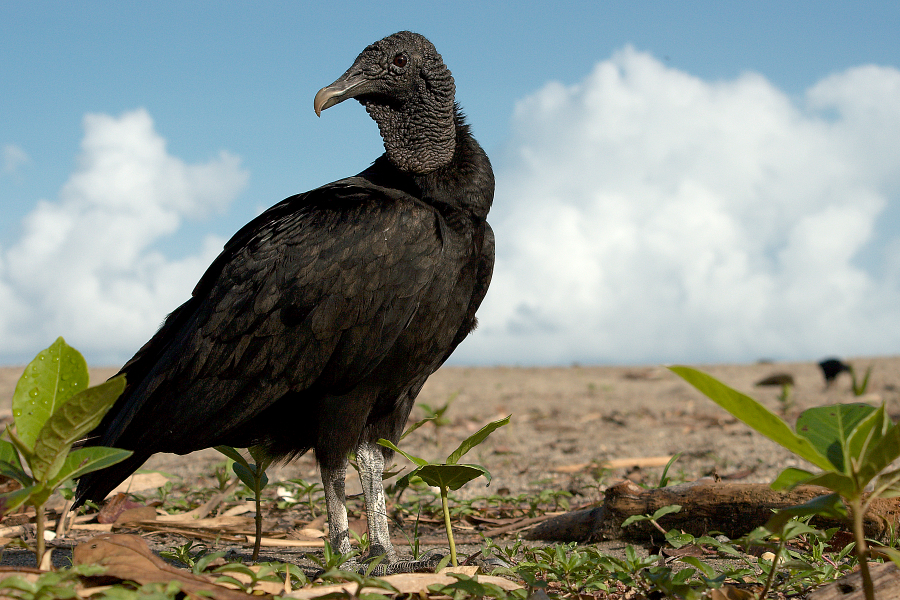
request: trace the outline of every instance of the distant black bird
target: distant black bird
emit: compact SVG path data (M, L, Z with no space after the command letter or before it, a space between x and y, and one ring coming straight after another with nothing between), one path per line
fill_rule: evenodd
M77 500L100 500L156 452L187 453L216 445L261 446L272 456L286 461L313 449L321 469L326 498L331 542L336 551L350 551L344 485L349 453L355 450L365 497L372 557L383 554L396 566L397 556L389 538L381 473L392 453L376 444L379 437L397 441L423 383L477 325L475 315L490 282L494 260L494 236L486 220L495 189L490 161L472 135L455 101L455 82L434 46L421 35L402 31L368 46L342 76L314 96L315 113L353 97L358 100L379 126L386 152L360 174L284 200L254 219L232 238L195 287L192 298L171 313L154 337L122 368L129 386L87 443L134 450L131 459L80 479Z
M817 363L822 371L827 387L831 385L839 374L843 372L851 372L851 367L836 358L829 358Z

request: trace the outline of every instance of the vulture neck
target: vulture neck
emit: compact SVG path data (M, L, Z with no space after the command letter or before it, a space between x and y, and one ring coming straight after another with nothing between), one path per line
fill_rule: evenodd
M401 168L387 151L369 168L359 175L377 184L400 188L442 211L465 211L478 220L486 219L494 194L494 177L489 159L471 133L464 116L458 107L454 107L452 151L444 162L426 173L417 173Z

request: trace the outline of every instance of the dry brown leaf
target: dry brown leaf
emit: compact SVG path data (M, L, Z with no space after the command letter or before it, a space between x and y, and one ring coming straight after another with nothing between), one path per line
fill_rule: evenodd
M120 484L110 492L109 496L122 493L136 492L155 489L164 486L170 479L161 474L155 472L153 473L142 473L133 475Z
M709 595L710 600L755 600L757 595L747 590L728 585L723 585L721 588L710 590Z
M223 516L203 518L197 518L184 514L177 514L175 515L161 515L156 517L156 521L167 524L200 529L233 530L255 529L254 519L240 516Z
M155 508L146 506L139 506L139 507L127 509L122 512L114 522L114 526L120 526L127 523L155 520L157 516Z
M108 499L97 516L98 523L104 524L115 523L121 514L126 510L143 507L143 505L137 502L131 501L125 493L118 493Z
M448 585L457 582L456 578L449 575L428 573L408 573L385 576L380 578L395 587L400 594L428 594L428 586L435 584ZM336 592L340 593L344 592L352 594L356 592L357 584L353 583L319 586L308 586L290 593L285 597L306 599L317 597ZM503 589L509 591L522 588L522 586L507 579L495 576L479 575L477 579L481 582L494 584ZM363 588L362 593L379 593L390 596L390 592L380 588Z
M136 582L141 585L152 583L178 582L182 590L190 593L203 592L218 600L246 600L246 594L213 583L209 578L184 571L173 567L151 552L145 541L138 536L128 535L106 534L94 538L75 547L73 554L73 564L98 564L106 568L105 576Z
M266 547L293 547L316 548L324 547L324 538L304 539L296 539L278 538L262 537L260 541L260 545ZM246 539L248 543L255 543L255 535L247 535Z

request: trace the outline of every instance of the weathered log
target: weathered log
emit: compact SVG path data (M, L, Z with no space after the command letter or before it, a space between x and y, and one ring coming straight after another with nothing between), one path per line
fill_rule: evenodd
M821 587L813 592L808 596L809 600L862 600L865 596L860 572L856 571L836 581ZM900 570L891 561L883 564L870 563L869 565L875 596L879 600L900 600Z
M621 525L629 516L652 514L663 506L680 505L682 511L666 515L657 521L664 530L677 529L696 536L718 531L732 538L739 537L766 523L774 510L802 504L816 497L829 493L825 488L814 486L801 486L787 492L773 490L766 484L752 484L714 481L707 479L680 485L646 490L627 480L608 489L602 506L570 512L542 523L525 534L525 538L535 540L593 542L612 539L644 540L661 537L661 533L649 522L634 523L623 529ZM876 499L865 516L865 532L870 539L885 539L900 525L900 505L896 499ZM820 519L814 522L819 527L831 527L843 524L832 520Z

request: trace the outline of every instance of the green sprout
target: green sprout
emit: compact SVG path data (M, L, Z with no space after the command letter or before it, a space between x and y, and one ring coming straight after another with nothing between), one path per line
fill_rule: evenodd
M831 490L849 507L866 600L874 600L874 590L868 566L868 549L863 527L863 516L876 498L900 496L900 469L884 472L900 454L900 427L892 422L883 405L878 408L865 404L842 404L812 408L805 411L799 416L795 432L781 419L755 400L723 384L710 376L689 367L677 366L670 369L744 423L819 468L819 473L791 467L784 470L772 485L773 489L791 489L799 485L817 485ZM900 552L888 547L882 551L900 565ZM834 513L834 502L822 502L822 508ZM866 495L865 490L870 483L874 484L872 492Z
M451 554L452 566L458 566L455 543L453 538L448 500L449 490L456 490L477 477L484 476L490 483L491 475L483 466L471 464L459 464L459 460L470 450L481 443L496 429L509 423L510 416L487 424L474 434L464 440L454 452L450 454L444 463L432 463L422 458L414 456L400 449L388 440L380 439L378 443L399 453L418 466L402 478L397 485L408 485L415 478L421 479L428 485L439 488L446 531Z
M87 366L83 356L60 337L49 347L38 354L26 368L16 387L12 401L15 431L7 425L7 432L11 441L0 440L0 474L17 481L23 488L0 494L0 515L4 515L24 504L34 507L36 514L36 558L39 566L45 554L45 539L44 506L51 494L68 481L119 462L132 455L130 451L97 446L83 447L72 450L73 445L96 427L124 390L126 385L124 376L118 376L96 387L88 387L89 377Z

